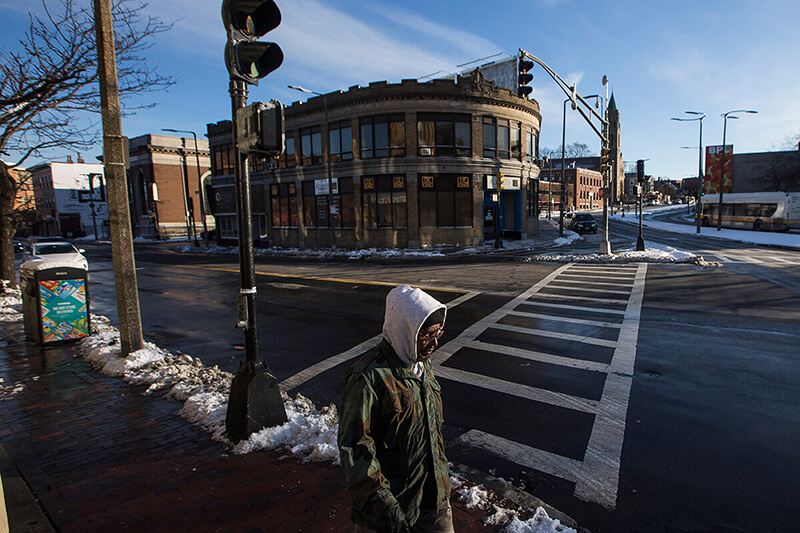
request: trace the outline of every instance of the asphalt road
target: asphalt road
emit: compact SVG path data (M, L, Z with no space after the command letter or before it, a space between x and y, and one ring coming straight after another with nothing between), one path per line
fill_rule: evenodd
M426 287L432 295L451 306L441 347L434 360L443 391L449 459L503 477L572 516L591 531L787 531L797 528L800 487L800 398L798 357L800 341L800 253L648 231L644 238L703 253L721 266L707 268L685 265L571 265L509 262L463 263L421 262L390 265L257 260L259 328L263 357L289 394L302 393L321 405L338 402L342 380L353 356L380 335L385 294L397 283ZM233 328L238 280L236 258L176 253L163 246L136 246L144 336L164 348L187 353L234 373L243 357L241 332ZM90 294L93 312L116 318L112 266L108 248L87 245L90 264ZM635 241L636 226L611 223L612 249L619 250ZM601 233L576 244L572 251L596 251Z

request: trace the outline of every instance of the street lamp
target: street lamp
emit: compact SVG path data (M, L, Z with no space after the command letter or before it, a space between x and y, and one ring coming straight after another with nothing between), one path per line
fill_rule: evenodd
M563 104L562 127L562 137L561 172L561 201L559 221L559 236L563 238L565 199L565 139L566 117L566 104L571 101L573 110L577 108L577 104L573 98L566 98Z
M750 110L734 110L721 114L724 119L722 151L722 164L720 182L717 225L717 231L721 231L721 225L723 202L723 195L725 171L726 147L726 131L728 118L735 119L739 118L735 116L730 116L734 113L745 113L756 114L758 111ZM734 178L731 175L731 180Z
M333 200L332 170L331 165L330 134L330 127L328 115L327 95L306 89L300 86L292 85L288 85L288 88L302 92L313 94L317 96L321 96L323 100L325 127L326 134L328 138L325 143L326 148L325 151L328 185L328 223L330 228L331 238L331 245L334 250L336 245L335 229L333 223L333 213L332 211L334 207Z
M167 128L162 128L162 131L177 133L188 133L192 135L194 140L195 150L198 181L198 192L200 207L201 218L203 227L204 240L204 244L207 249L209 246L209 238L204 205L205 203L204 199L205 197L202 182L200 167L198 146L196 133L192 131ZM196 233L195 231L195 242L197 242Z
M700 199L702 195L703 180L702 159L703 146L702 133L703 119L707 116L705 113L693 111L686 111L685 114L696 115L696 118L676 118L674 117L670 120L681 121L699 121L699 151L698 174L698 181L696 198L695 202L696 222L696 231L699 235L701 232L701 226ZM723 144L723 154L724 152L724 142Z

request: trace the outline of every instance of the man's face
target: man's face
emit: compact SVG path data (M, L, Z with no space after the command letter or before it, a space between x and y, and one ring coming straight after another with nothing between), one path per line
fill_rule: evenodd
M417 346L418 360L423 360L428 358L438 347L438 339L443 332L441 324L436 324L427 328L421 329L417 341Z

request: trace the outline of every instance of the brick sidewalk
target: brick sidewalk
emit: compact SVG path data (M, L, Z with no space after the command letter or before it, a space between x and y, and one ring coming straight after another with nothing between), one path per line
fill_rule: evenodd
M340 467L322 463L302 464L273 452L256 452L241 456L231 455L205 432L176 415L180 405L157 397L142 395L143 389L97 373L68 346L42 348L25 343L20 324L0 323L0 377L4 378L0 415L0 443L57 530L66 532L113 531L173 531L350 532L349 500ZM453 501L456 530L464 533L492 530L483 526L486 511L465 508ZM11 531L45 531L32 525L12 524ZM10 390L21 382L25 386L16 392Z

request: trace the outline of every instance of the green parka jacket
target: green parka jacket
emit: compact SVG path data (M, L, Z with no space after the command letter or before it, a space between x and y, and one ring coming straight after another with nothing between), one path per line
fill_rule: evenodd
M398 531L404 524L413 525L418 519L423 498L437 506L450 497L449 475L441 431L442 419L441 389L431 370L429 361L424 363L424 370L420 378L403 364L387 341L383 340L377 347L369 351L348 373L343 394L338 438L341 460L353 500L352 518L355 523L380 531Z

